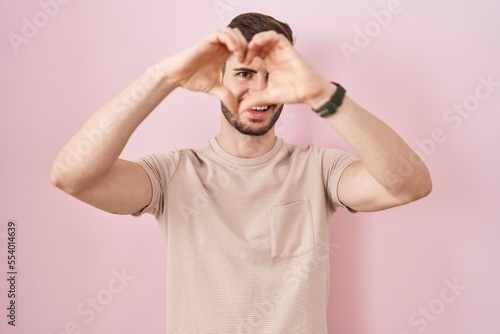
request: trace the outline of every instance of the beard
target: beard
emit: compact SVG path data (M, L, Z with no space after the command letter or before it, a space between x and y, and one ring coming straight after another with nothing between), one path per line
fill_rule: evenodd
M266 134L272 129L279 118L282 111L284 105L279 106L275 113L271 119L267 124L260 120L250 120L249 122L256 124L261 123L262 125L257 128L244 123L238 115L232 114L230 110L221 102L221 108L222 112L227 120L236 130L242 134L252 136L261 136ZM272 105L273 109L277 107L276 105Z

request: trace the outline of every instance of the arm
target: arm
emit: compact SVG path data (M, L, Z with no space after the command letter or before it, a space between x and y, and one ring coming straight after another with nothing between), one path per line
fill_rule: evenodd
M374 211L381 210L411 202L428 195L432 187L431 180L428 170L423 162L418 156L402 139L396 132L383 122L357 104L346 95L341 107L332 115L325 118L329 125L336 130L357 153L361 161L351 164L344 172L339 183L338 190L339 199L350 208L359 211ZM331 95L326 95L325 101L329 99Z
M217 96L231 108L236 108L237 101L219 81L220 67L231 53L242 59L246 42L240 31L228 28L214 33L189 49L163 60L149 69L134 82L96 111L70 139L61 150L54 161L50 176L51 182L64 191L81 200L105 211L121 214L129 214L139 211L151 201L152 191L148 176L141 166L135 163L118 158L133 132L158 104L176 88L180 86L193 91L200 91Z
M427 195L431 189L431 180L426 166L411 148L388 126L346 96L341 107L332 115L325 118L329 125L337 131L356 152L360 156L360 161L352 164L343 172L338 188L338 196L342 203L356 211L376 211L411 202ZM336 87L318 73L299 55L285 38L274 32L265 32L255 36L249 44L245 61L250 63L255 56L264 59L269 75L267 88L243 101L240 110L244 110L250 106L268 103L303 103L316 110L328 101L335 91Z
M121 92L96 111L71 138L64 146L55 159L50 176L52 183L67 193L87 203L109 212L123 214L136 212L148 204L151 197L151 189L146 172L137 164L118 158L131 135L136 128L149 114L175 87L168 77L160 74L158 68L151 68ZM141 99L132 100L132 92L141 90L146 92Z

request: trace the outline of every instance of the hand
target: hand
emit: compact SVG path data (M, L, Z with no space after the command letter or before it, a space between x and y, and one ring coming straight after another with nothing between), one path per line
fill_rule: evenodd
M189 90L208 93L217 97L231 110L238 110L238 102L236 98L225 86L221 84L221 67L230 55L234 55L238 60L242 62L245 56L247 45L247 41L238 29L226 28L208 35L205 39L188 49L164 60L161 64L169 77L174 81L175 85L180 86Z
M244 99L239 107L240 111L246 110L251 107L257 105L292 103L303 103L307 104L312 108L319 108L322 104L326 102L336 89L331 83L320 75L313 67L309 65L295 49L286 37L274 31L265 31L255 35L248 45L244 63L250 64L255 57L261 58L264 62L269 75L267 86L264 90L254 93L250 96Z

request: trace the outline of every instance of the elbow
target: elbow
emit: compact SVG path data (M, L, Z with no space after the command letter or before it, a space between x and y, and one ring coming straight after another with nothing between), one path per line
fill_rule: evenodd
M64 192L70 195L74 196L78 193L80 188L77 183L74 179L68 172L64 172L60 167L59 169L55 163L51 170L49 175L49 179L52 185L58 188Z
M418 190L415 194L415 199L413 200L417 200L423 198L427 196L431 193L432 189L432 182L430 178L429 177L426 181L421 184Z
M423 198L427 196L431 193L433 187L431 178L428 170L425 168L419 171L419 173L414 173L410 176L403 177L399 178L398 183L393 183L391 188L386 188L398 201L400 205L408 204Z
M407 189L406 194L406 202L413 202L423 198L429 195L432 191L433 186L432 185L432 180L427 170L425 175L420 177L410 185L406 187Z
M420 179L419 184L420 184L419 191L419 195L418 199L428 196L431 192L433 187L432 183L432 179L429 170L425 168Z

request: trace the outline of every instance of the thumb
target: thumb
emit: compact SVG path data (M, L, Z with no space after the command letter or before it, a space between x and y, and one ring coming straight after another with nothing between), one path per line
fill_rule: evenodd
M269 93L269 90L266 89L261 91L252 93L252 94L246 97L240 102L238 111L241 112L249 109L252 107L258 106L262 106L275 103Z
M238 110L238 104L239 104L237 99L228 88L222 85L217 85L211 89L209 93L219 98L224 105L232 112L234 112Z

